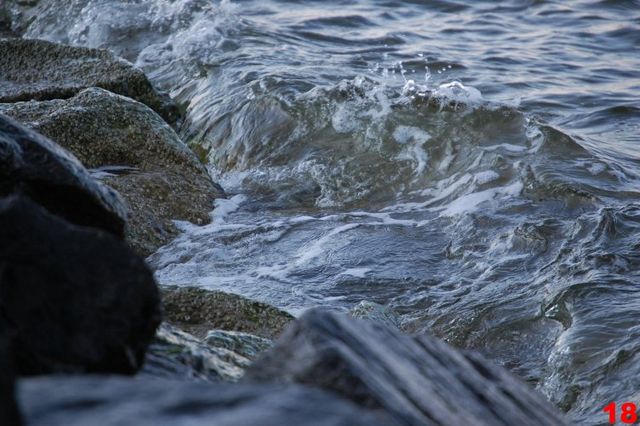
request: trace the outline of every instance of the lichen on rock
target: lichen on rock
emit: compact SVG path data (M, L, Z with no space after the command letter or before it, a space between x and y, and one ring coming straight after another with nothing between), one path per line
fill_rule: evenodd
M127 203L129 220L126 229L127 238L132 247L141 254L148 255L175 237L178 232L173 220L181 220L199 224L208 222L214 199L225 195L222 189L213 183L202 165L169 125L150 108L134 100L97 88L89 88L68 99L0 104L0 111L12 117L48 137L73 153L87 168L94 169L105 183L118 191Z
M210 330L216 329L242 332L271 339L279 335L288 324L295 318L291 315L267 304L245 298L238 295L192 287L165 286L161 287L165 317L165 320L201 338L206 338Z

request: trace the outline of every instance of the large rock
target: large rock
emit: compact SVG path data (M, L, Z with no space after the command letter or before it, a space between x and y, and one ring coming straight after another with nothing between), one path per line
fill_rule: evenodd
M23 423L18 409L15 397L15 381L14 366L12 361L12 357L10 353L9 340L7 335L6 324L0 323L0 425L7 426L19 426Z
M100 228L119 236L123 236L126 216L125 206L116 192L95 181L75 157L46 138L26 128L10 118L0 114L0 197L16 193L26 194L53 213L62 217L73 223Z
M12 344L18 371L25 375L55 372L96 372L133 373L139 369L143 361L146 349L153 337L161 316L159 294L151 272L144 261L113 236L98 229L75 226L49 213L43 208L24 197L10 197L0 201L0 321L4 321L12 338Z
M391 426L395 424L382 414L375 415L331 393L295 385L286 386L195 383L145 378L132 379L92 377L45 377L21 381L19 389L19 397L27 424L31 426L84 426L88 425L115 426L129 425L144 426L174 426L178 425L201 426L280 426L284 425L307 426Z
M142 102L157 112L169 123L174 123L179 117L178 107L166 96L161 95L156 92L143 72L125 60L116 57L107 50L68 46L42 40L13 38L0 41L0 102L15 102L20 101L62 99L70 98L84 89L92 87L100 87Z
M183 220L199 224L207 222L215 198L224 195L220 188L213 184L204 167L182 142L172 128L148 107L131 99L97 88L90 88L69 99L38 102L22 102L0 105L0 110L50 138L73 153L88 168L99 169L102 180L121 194L129 206L129 220L126 231L128 241L140 254L147 255L171 240L179 232L172 220Z
M216 341L210 342L204 341L164 322L159 328L153 343L149 348L146 360L142 374L157 377L212 381L238 381L251 362L244 349L251 346L249 341L244 345L235 346L222 344Z
M294 382L317 386L341 394L362 406L387 411L400 425L529 425L546 426L566 424L562 416L541 396L505 371L473 353L456 351L445 343L427 335L412 337L375 322L358 320L334 313L312 310L291 325L275 345L250 367L245 376L250 381L287 383Z
M206 338L210 330L217 329L242 332L268 338L273 338L281 333L285 327L295 318L291 315L267 304L248 299L241 296L217 291L211 291L194 287L162 286L162 294L165 317L167 321L191 333L200 338Z

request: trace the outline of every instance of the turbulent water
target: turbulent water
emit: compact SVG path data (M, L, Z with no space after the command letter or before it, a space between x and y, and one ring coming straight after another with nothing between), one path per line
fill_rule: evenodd
M349 1L69 0L43 7L25 28L27 36L110 49L140 66L157 86L169 92L187 110L180 134L208 163L212 176L228 191L229 199L217 201L210 226L181 225L185 234L149 258L161 283L192 284L246 294L297 313L317 304L343 310L364 299L396 308L411 331L429 331L459 347L477 349L529 381L580 424L607 423L602 407L610 401L640 400L640 145L640 2L632 0L525 1L381 0Z

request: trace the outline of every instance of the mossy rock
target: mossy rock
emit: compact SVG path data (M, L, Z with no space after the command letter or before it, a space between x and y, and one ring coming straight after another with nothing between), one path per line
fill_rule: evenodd
M209 331L214 329L243 332L271 339L276 338L295 317L281 310L267 304L245 298L241 296L217 291L211 291L194 287L162 286L162 292L165 320L190 333L200 338L206 338Z
M0 112L8 115L49 138L71 152L88 168L93 170L93 175L119 192L127 204L129 220L125 231L128 242L138 253L147 256L175 237L179 233L172 221L179 220L200 224L207 223L216 198L224 196L223 190L212 182L206 170L193 153L180 139L173 129L157 114L144 104L99 88L89 88L68 99L0 104Z

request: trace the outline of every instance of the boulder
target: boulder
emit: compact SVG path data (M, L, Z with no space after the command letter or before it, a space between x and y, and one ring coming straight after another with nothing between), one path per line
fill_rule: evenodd
M136 251L146 256L175 237L178 232L173 220L189 221L198 224L207 222L216 197L224 196L223 191L212 182L205 168L182 142L170 126L144 104L99 88L91 88L83 91L69 99L0 104L0 110L50 138L73 153L87 167L94 170L94 175L119 192L128 204L129 221L126 230L127 240Z
M215 329L231 331L237 331L267 338L273 338L281 333L285 326L295 318L291 315L267 304L247 299L241 296L217 291L211 291L194 287L162 286L162 294L165 317L167 321L201 338L206 338L209 331Z
M10 38L0 41L0 102L15 102L20 101L62 99L70 98L86 88L99 87L134 99L152 108L168 122L174 124L179 116L178 106L167 96L158 94L152 86L143 72L125 60L115 56L107 50L63 45L42 40Z
M272 340L246 333L222 330L210 330L207 334L204 340L209 346L225 349L251 360L272 346L273 342Z
M153 338L161 317L159 294L151 272L144 262L119 240L110 234L94 228L82 227L66 222L25 197L11 196L0 201L0 319L8 328L17 370L24 375L58 372L104 372L129 374L137 371L143 363L146 348Z
M566 425L563 416L540 395L504 370L474 353L457 351L438 339L425 335L413 337L400 333L396 329L370 321L355 320L347 316L313 309L293 323L269 351L264 353L246 372L245 380L256 382L287 383L297 382L319 387L338 393L362 406L388 412L399 425L546 425Z
M31 426L84 426L88 425L115 426L129 425L144 426L172 426L179 425L202 426L247 426L251 425L270 426L294 425L299 426L393 426L393 422L384 415L371 413L332 393L296 385L280 386L276 385L216 384L142 378L133 379L97 377L44 377L21 380L19 391L19 397L27 424Z
M0 323L0 425L7 426L19 426L23 423L19 412L15 397L15 381L14 366L12 360L12 356L10 352L9 339L7 335L6 324Z
M211 381L238 381L250 363L249 358L222 345L210 344L169 324L163 323L158 330L154 342L149 348L142 374L157 377Z
M119 236L123 236L126 217L126 209L121 199L115 191L95 181L75 157L46 138L26 128L12 119L0 114L0 197L12 194L26 194L51 212L75 224L100 228Z

